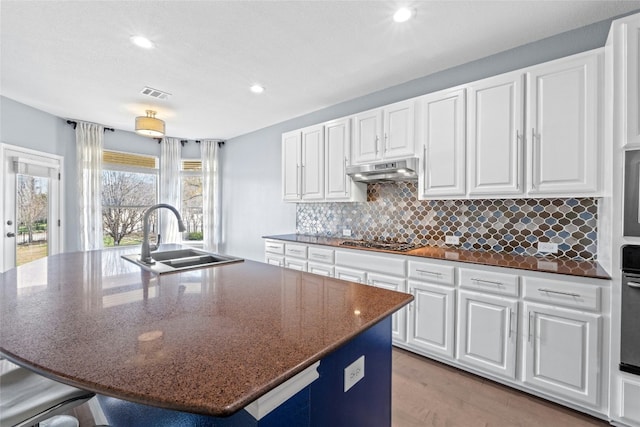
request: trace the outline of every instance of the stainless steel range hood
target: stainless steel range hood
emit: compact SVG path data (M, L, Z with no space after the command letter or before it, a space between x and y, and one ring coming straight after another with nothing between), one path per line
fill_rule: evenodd
M418 179L418 158L413 157L409 158L373 163L362 165L356 165L347 167L346 172L354 181L359 182L373 183L377 182L400 181L412 181Z

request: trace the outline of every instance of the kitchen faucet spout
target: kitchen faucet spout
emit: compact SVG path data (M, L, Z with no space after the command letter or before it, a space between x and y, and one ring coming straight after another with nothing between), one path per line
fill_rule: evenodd
M160 208L165 208L171 210L175 215L178 221L178 227L180 232L186 231L186 228L180 214L176 208L168 204L160 203L150 207L144 212L143 221L143 238L141 252L140 261L147 264L154 264L155 262L151 256L151 250L156 250L157 246L150 247L149 239L149 218L152 212Z

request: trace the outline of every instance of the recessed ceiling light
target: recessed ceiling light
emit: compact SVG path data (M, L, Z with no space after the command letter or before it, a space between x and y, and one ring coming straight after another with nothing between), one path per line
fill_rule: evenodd
M262 86L258 84L255 84L251 86L250 89L253 93L259 94L264 92L265 90L266 89Z
M394 13L393 18L395 22L399 22L399 23L408 21L410 19L415 15L415 11L416 10L404 7L399 9Z
M131 42L138 46L142 48L149 49L150 49L156 46L155 45L152 41L147 38L143 36L134 36L130 37Z

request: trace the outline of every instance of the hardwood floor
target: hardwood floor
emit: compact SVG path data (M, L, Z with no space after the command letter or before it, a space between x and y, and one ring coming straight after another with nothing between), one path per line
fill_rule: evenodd
M458 427L490 426L529 427L564 427L609 426L606 422L477 376L394 347L393 352L392 423L393 427L435 426Z

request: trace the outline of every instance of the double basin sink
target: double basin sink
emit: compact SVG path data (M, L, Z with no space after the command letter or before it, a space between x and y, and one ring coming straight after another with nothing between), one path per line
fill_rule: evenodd
M189 248L156 252L150 253L154 263L148 264L140 260L140 255L122 255L123 258L139 266L143 269L158 274L169 273L214 266L238 262L243 262L242 258L233 257L225 255L216 254Z

